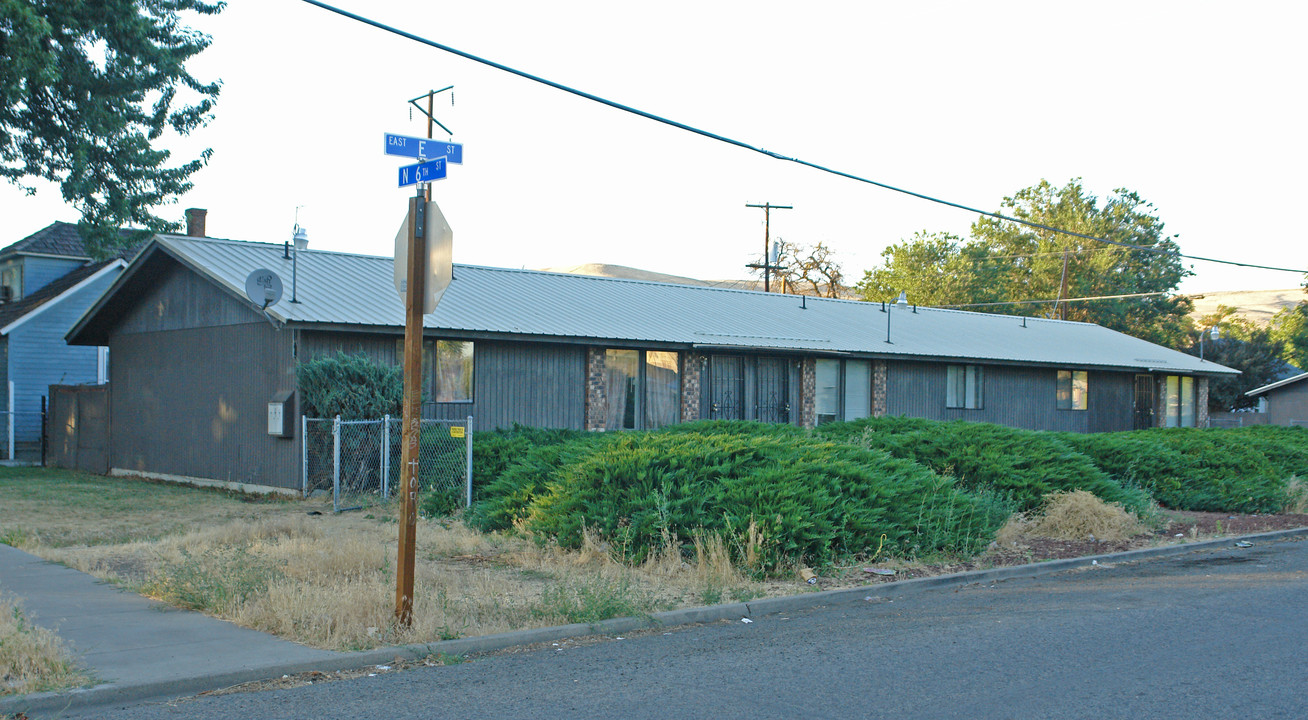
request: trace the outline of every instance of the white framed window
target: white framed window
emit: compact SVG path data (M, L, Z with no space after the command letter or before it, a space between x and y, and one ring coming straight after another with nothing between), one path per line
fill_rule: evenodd
M1165 383L1165 427L1196 427L1196 396L1193 376L1166 376Z

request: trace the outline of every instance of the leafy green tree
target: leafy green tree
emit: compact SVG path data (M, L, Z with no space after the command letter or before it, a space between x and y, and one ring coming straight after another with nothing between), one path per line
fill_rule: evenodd
M136 239L121 235L116 228L134 223L156 231L175 226L153 214L153 208L171 201L191 189L190 176L208 160L212 150L204 149L199 158L170 166L171 152L155 146L167 128L183 136L208 122L221 84L197 81L184 67L186 61L209 46L211 38L182 24L179 14L188 11L211 16L223 10L225 3L200 0L0 0L0 175L32 194L36 189L28 183L37 178L59 183L63 197L82 213L81 231L93 257L105 257Z
M1282 344L1282 360L1304 371L1308 371L1308 301L1300 301L1296 306L1285 308L1275 314L1270 323L1270 331L1271 337ZM1308 276L1305 276L1304 289L1308 293Z
M1094 323L1171 347L1185 347L1194 325L1187 315L1193 307L1189 299L1165 294L1061 304L1061 298L1171 293L1188 274L1178 255L1179 249L1149 204L1132 191L1119 189L1103 201L1087 193L1078 179L1059 188L1044 180L1003 200L999 213L1042 225L1151 249L1128 248L983 216L972 227L969 240L945 233L920 233L883 251L883 265L866 272L855 291L866 301L892 300L903 290L912 303L935 306L986 303L1013 303L967 308L975 311L1011 314L1053 316Z
M1240 376L1215 378L1209 384L1209 411L1222 412L1254 407L1258 399L1244 396L1246 392L1278 380L1293 372L1282 358L1283 344L1272 335L1271 330L1239 316L1234 307L1219 305L1216 311L1200 318L1201 333L1205 333L1214 326L1219 328L1220 337L1216 341L1204 335L1203 357L1207 360L1241 371ZM1186 353L1200 355L1199 333L1195 333Z
M866 302L893 302L903 291L911 303L932 306L993 302L1004 299L1000 274L1004 266L991 257L983 245L967 242L953 234L919 231L910 238L882 250L883 266L866 271L863 278L855 287L856 294Z
M1087 193L1078 178L1059 188L1045 180L1002 200L1000 213L1038 224L1151 249L1127 248L983 216L972 227L973 241L984 246L991 255L1008 257L1011 261L1002 273L1002 294L1009 300L1050 299L1050 305L1015 306L1003 312L1049 313L1058 297L1090 297L1175 291L1182 279L1191 274L1183 265L1174 238L1165 235L1163 222L1156 215L1152 205L1131 190L1119 189L1103 201ZM1092 322L1158 343L1175 347L1183 344L1192 327L1187 317L1193 306L1187 298L1160 295L1073 303L1059 306L1059 314L1065 319Z

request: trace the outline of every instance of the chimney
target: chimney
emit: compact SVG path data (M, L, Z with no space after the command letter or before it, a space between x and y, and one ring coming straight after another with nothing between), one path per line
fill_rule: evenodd
M206 221L207 209L191 208L185 210L187 221L187 235L191 237L206 237Z

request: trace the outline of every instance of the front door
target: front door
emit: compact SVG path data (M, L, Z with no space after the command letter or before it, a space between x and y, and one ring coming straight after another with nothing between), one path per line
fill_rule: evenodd
M1153 376L1148 375L1135 375L1134 405L1134 429L1145 429L1154 427L1155 415L1155 397Z
M789 367L786 359L774 357L759 357L757 363L757 418L760 422L773 423L790 423L789 387Z
M744 384L743 357L737 356L712 356L711 370L712 374L711 401L709 418L714 419L743 419L743 388Z

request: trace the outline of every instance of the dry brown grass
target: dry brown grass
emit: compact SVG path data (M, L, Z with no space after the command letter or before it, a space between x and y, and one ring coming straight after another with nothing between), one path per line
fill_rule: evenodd
M89 683L89 678L76 667L60 639L54 632L28 622L18 602L14 598L0 596L0 696L62 689L81 686Z
M1117 541L1127 539L1146 531L1146 526L1133 514L1125 510L1118 503L1107 503L1089 492L1078 490L1047 495L1041 508L1029 515L1021 513L1015 515L997 532L996 541L1001 546L1020 545L1023 538L1038 537L1062 540L1080 540Z
M1283 511L1287 513L1304 514L1308 513L1308 483L1296 476L1292 476L1287 485L1287 491L1288 501Z

